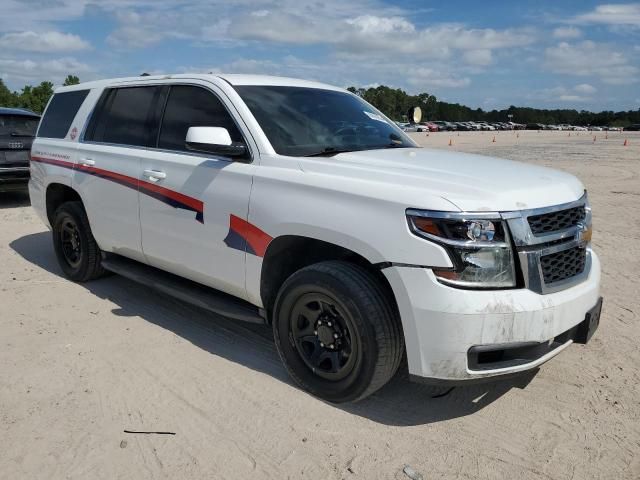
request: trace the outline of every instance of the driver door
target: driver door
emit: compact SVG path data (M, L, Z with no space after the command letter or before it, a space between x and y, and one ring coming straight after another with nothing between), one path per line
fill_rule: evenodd
M197 126L223 127L228 130L233 141L244 142L243 136L220 98L209 88L196 85L170 85L158 138L157 149L146 150L141 157L140 202L140 216L143 252L149 264L245 299L245 251L229 248L224 241L230 231L230 216L247 217L254 165L245 161L234 161L230 158L188 151L184 146L188 127Z

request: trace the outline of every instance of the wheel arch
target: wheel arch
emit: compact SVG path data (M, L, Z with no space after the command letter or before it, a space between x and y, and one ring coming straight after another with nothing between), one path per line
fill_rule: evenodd
M45 196L46 214L50 225L53 225L53 217L58 207L64 203L70 201L78 201L82 203L82 199L79 193L69 185L61 183L53 182L47 185Z
M330 260L341 260L356 264L368 271L379 281L382 287L397 311L397 306L394 294L388 281L377 264L372 262L360 253L340 245L316 238L299 235L283 235L272 239L266 251L262 263L260 281L260 294L263 306L267 313L267 317L270 321L273 306L277 295L284 281L295 272L312 264Z

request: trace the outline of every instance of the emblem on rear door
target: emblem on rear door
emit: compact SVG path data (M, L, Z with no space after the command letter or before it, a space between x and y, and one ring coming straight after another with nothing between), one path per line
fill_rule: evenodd
M8 144L8 148L13 149L22 149L24 146L25 145L21 142L9 142Z

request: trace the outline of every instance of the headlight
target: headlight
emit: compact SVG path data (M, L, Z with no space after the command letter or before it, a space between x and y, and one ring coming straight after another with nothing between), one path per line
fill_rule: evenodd
M415 210L407 210L407 219L411 230L414 234L441 244L448 252L454 266L450 269L432 269L440 282L454 286L469 288L503 288L516 286L516 279L514 261L508 229L499 214L464 214Z

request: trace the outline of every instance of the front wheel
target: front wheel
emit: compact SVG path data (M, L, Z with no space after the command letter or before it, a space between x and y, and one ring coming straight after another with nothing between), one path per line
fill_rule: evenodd
M300 386L314 395L332 402L356 401L364 398L379 389L391 379L399 367L404 351L404 342L396 307L375 277L361 266L341 261L329 261L312 265L293 274L282 286L275 304L273 322L274 336L279 354L290 375Z

